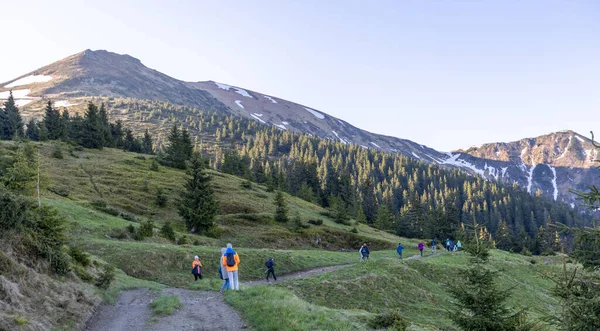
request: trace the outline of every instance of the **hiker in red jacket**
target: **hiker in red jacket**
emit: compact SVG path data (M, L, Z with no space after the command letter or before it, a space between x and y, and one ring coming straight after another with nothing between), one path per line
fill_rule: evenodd
M418 245L418 250L420 251L420 255L422 258L423 254L424 244L421 240Z

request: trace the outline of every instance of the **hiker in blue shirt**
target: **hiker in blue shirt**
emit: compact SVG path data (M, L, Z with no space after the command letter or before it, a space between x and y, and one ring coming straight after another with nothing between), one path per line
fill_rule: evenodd
M404 258L403 257L402 254L404 247L401 243L399 243L397 248L397 252L399 255L400 259Z
M432 253L433 255L436 251L436 243L435 239L432 239L431 244L432 249Z

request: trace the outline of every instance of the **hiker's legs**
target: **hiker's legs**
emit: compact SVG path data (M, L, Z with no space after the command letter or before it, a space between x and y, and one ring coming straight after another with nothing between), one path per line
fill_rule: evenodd
M198 279L198 274L194 274L195 280L196 282Z
M235 290L239 290L239 286L238 271L236 270L237 271L233 271L233 282L231 287ZM230 281L232 280L230 277Z
M228 272L228 280L229 284L228 282L229 289L233 290L235 289L234 287L235 283L234 285L233 273L235 272Z
M276 279L276 275L275 277L274 271L273 269L269 269L267 273L267 282L269 279L270 275L272 275L275 281Z
M225 279L225 280L221 288L221 291L222 293L225 288L225 291L228 291L229 289L229 279Z

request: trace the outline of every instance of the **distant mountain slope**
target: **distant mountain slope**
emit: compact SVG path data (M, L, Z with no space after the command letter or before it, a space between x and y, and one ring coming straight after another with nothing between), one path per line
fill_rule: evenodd
M6 99L10 89L26 116L32 116L42 110L46 99L52 99L57 107L68 107L83 103L87 97L118 97L159 101L237 115L280 129L303 133L347 144L354 144L387 152L397 153L426 162L461 168L470 173L494 180L514 182L534 193L539 189L541 193L554 199L574 202L574 196L568 190L573 187L583 188L587 185L599 182L599 174L592 161L599 157L589 139L571 131L560 132L510 143L496 143L447 153L441 152L409 140L376 134L358 128L342 120L310 107L278 98L271 95L212 81L200 82L186 82L176 79L144 66L141 61L128 55L121 55L102 50L94 51L86 50L0 85L0 99ZM126 111L120 111L116 116L123 117L135 117Z

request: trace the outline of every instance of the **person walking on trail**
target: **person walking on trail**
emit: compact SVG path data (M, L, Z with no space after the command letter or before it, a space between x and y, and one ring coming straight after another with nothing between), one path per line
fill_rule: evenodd
M422 258L423 254L424 244L421 240L418 245L418 250L420 251L420 255Z
M399 255L400 259L404 258L403 257L403 252L404 246L400 243L399 243L397 248L397 252Z
M462 244L459 239L456 244L456 246L457 250L461 250L462 248Z
M432 254L435 254L436 252L436 243L435 239L432 239L431 244Z
M223 265L222 264L222 259L225 255L227 249L222 247L221 252L220 265L219 272L220 278L224 280L224 282L219 292L222 294L230 289L229 275L227 271Z
M196 256L195 255L194 260L192 263L192 273L194 276L196 282L198 279L202 279L202 270L201 272L202 265L200 261L198 256Z
M222 258L222 265L225 266L226 271L227 271L230 284L230 288L233 290L239 290L238 266L240 261L238 254L233 250L231 242L227 244L227 249L224 256Z
M361 261L369 261L369 257L370 253L369 249L366 242L365 242L359 251L359 252L361 256Z
M450 251L450 239L447 239L445 242L445 244L446 250Z
M274 272L274 259L272 258L268 258L270 259L265 262L265 266L267 269L266 281L270 283L269 278L270 275L272 275L274 280L276 281L277 279Z

